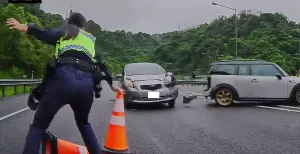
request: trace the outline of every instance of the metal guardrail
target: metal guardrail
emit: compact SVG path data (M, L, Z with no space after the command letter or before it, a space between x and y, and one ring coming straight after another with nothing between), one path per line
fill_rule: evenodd
M29 90L25 89L29 86L30 86L30 91L32 90L33 86L37 85L41 83L42 79L0 79L0 86L1 90L0 97L5 97L7 94L8 87L13 87L13 95L15 95L19 94L18 91L18 87L23 86L23 93L25 93ZM178 80L176 81L176 85L193 85L191 86L206 85L207 83L208 82L204 79L200 79L202 80ZM118 80L119 79L114 79L114 81ZM9 91L11 91L10 89Z
M31 91L34 85L40 84L42 80L40 79L0 79L0 83L1 93L0 97L5 97L7 94L8 87L13 87L13 95L15 95L19 94L17 89L19 88L17 87L23 86L23 93L26 93L27 91L27 87L30 86L30 91Z
M207 80L177 80L176 83L177 81L177 85L190 85L194 86L203 85L207 85L207 83L208 85Z

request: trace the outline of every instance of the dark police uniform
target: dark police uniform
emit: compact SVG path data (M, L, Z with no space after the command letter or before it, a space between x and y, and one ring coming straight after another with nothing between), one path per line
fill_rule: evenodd
M50 29L37 28L34 24L28 23L27 33L46 43L57 46L55 55L58 60L58 62L53 74L48 80L43 93L38 107L35 113L33 121L28 132L24 149L22 154L38 154L43 135L45 131L49 126L55 115L62 106L69 104L73 110L76 123L85 144L88 150L91 154L100 154L101 151L93 130L88 120L89 113L93 102L94 80L93 75L91 72L93 58L95 55L94 46L96 38L89 33L81 30L76 38L68 40L63 40L62 37L64 36L65 32L64 28ZM66 126L64 129L68 129Z

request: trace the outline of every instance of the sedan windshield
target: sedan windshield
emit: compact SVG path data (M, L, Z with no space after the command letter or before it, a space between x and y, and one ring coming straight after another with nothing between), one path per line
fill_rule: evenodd
M161 75L165 74L165 71L157 64L130 64L126 67L125 72L127 73L125 74L129 76L134 75Z

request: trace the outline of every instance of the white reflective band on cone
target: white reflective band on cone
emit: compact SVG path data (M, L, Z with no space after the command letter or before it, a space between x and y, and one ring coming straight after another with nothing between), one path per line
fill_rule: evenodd
M110 124L121 126L125 126L125 118L122 116L116 116L112 115L111 117Z
M86 147L79 145L77 145L79 149L79 153L82 154L88 154Z
M115 104L113 108L113 111L118 112L120 112L124 113L124 104L122 99L116 99Z

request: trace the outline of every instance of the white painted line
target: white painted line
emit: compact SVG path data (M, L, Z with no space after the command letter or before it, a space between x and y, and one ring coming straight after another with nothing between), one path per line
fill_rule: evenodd
M281 108L272 107L266 106L257 106L255 107L264 108L271 109L278 110L291 112L295 112L300 113L300 110L293 110Z
M23 109L22 109L12 113L4 116L2 117L0 117L0 121L1 121L12 116L27 110L30 109L28 107Z
M278 105L276 106L287 108L295 109L299 109L300 111L300 107L288 106L282 105Z

